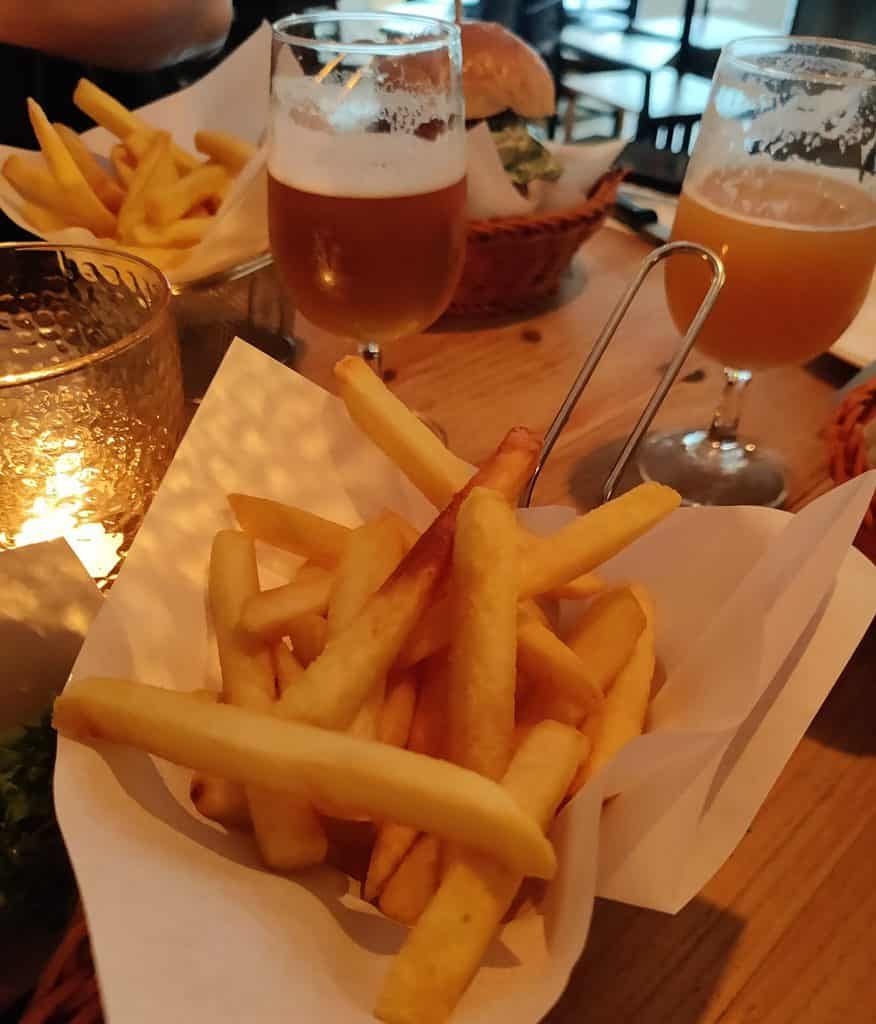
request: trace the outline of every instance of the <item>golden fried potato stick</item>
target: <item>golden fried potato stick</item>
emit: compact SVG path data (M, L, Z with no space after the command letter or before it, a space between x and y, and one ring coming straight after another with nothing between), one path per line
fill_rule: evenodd
M35 202L25 201L21 207L21 212L26 221L34 227L38 233L43 235L72 226L69 219Z
M147 197L146 210L148 221L158 227L164 227L183 217L195 207L206 200L221 201L231 184L231 178L225 169L217 165L207 165L192 171L161 192Z
M325 646L327 631L327 623L324 617L315 613L307 613L290 622L287 629L287 634L292 646L293 652L300 663L305 667L321 654Z
M421 492L439 509L444 508L458 491L462 489L472 476L472 468L448 449L436 436L382 381L360 358L346 357L335 364L334 373L340 395L351 417L359 427L402 471Z
M3 162L2 175L24 199L40 205L60 216L64 216L65 212L62 199L59 194L56 182L42 161L35 158L29 158L16 154L12 154Z
M444 1024L472 979L519 888L523 875L500 865L498 845L491 856L464 851L449 863L439 888L391 964L375 1009L375 1015L387 1024ZM542 830L548 826L582 758L584 742L574 729L552 722L544 722L530 730L515 753L501 786Z
M131 237L136 244L164 248L189 248L199 243L214 222L213 217L199 216L176 221L164 228L156 228L145 223L135 224L131 231Z
M308 613L323 614L327 609L334 583L333 575L324 569L318 577L312 574L301 580L294 578L291 582L275 588L255 593L247 599L243 606L239 624L242 631L252 637L268 641L288 635L290 624L296 619Z
M258 592L259 583L253 540L240 531L224 530L216 534L211 551L208 589L222 672L224 698L230 704L269 713L275 702L276 691L274 669L270 651L263 644L255 643L237 627L241 609L248 595ZM294 799L273 789L250 785L245 789L259 851L267 866L280 870L292 870L321 862L327 853L327 839L318 816L307 801Z
M151 136L148 148L138 163L128 188L127 193L118 214L118 232L121 240L135 242L132 232L135 225L146 219L146 200L152 180L155 176L163 159L169 155L170 135L165 132L156 132Z
M451 760L493 779L502 778L512 754L515 710L517 620L517 561L518 537L515 515L508 501L495 491L475 486L460 507L454 544L451 583L452 616L448 684L448 752Z
M276 680L278 693L282 694L291 686L295 685L303 672L304 668L284 641L280 640L272 645L271 652Z
M539 440L528 431L518 428L510 432L494 454L424 533L390 578L368 601L355 621L341 633L328 640L322 654L308 666L299 684L282 696L278 706L281 714L328 728L342 729L348 726L375 685L385 677L407 635L426 607L449 561L458 508L473 485L489 487L515 500L532 470L539 448Z
M71 222L91 230L96 236L112 235L116 228L116 218L98 198L73 159L58 133L48 120L43 110L32 98L28 98L27 104L30 121L47 164L56 184L60 207L71 216Z
M393 674L388 678L385 698L379 712L376 734L376 740L395 746L403 747L407 745L416 705L417 693L417 682L415 673L409 670Z
M242 831L251 830L252 824L249 807L244 787L237 783L218 777L194 772L190 784L190 799L199 813L228 829Z
M578 710L576 721L568 724L579 724L584 717L602 707L603 695L599 680L593 677L586 662L568 646L546 625L520 608L517 627L517 667L544 696L559 698Z
M587 599L604 589L605 583L596 573L585 573L545 593L546 597L559 600L582 600Z
M328 638L338 635L351 624L366 602L383 584L397 567L406 551L402 535L394 521L389 516L381 516L353 531L336 572L328 608ZM385 691L385 679L377 683L359 710L350 727L352 734L369 739L376 738L378 721Z
M681 503L677 492L660 484L646 483L578 518L555 534L542 538L532 537L521 552L520 579L520 597L526 598L555 591L610 558L654 526ZM444 647L448 643L450 618L449 602L437 601L419 621L400 653L396 668L410 667Z
M380 892L378 906L385 915L406 925L414 925L439 887L442 864L442 849L440 841L432 835L420 835L405 855Z
M606 696L603 708L586 727L592 743L590 756L581 766L570 788L570 796L602 769L629 741L642 733L645 725L656 661L653 599L641 585L634 585L630 588L639 603L646 618L646 624L636 643L630 658L617 675Z
M302 556L330 568L339 562L346 548L351 529L304 510L267 499L234 493L226 497L241 529L257 539L276 547Z
M125 190L107 172L83 142L79 134L67 125L55 122L54 127L72 158L100 201L113 213L118 213L125 196Z
M237 175L257 152L257 147L233 134L224 132L202 130L195 133L194 142L197 151L227 168L232 175Z
M110 152L110 163L120 183L123 188L128 188L133 177L135 166L131 160L127 150L121 143L113 146Z
M422 676L407 744L408 750L433 757L443 757L447 717L446 684L447 668L445 659L441 658L425 665L421 671ZM371 853L366 877L363 887L363 898L371 902L375 901L384 886L417 838L418 830L410 826L385 820L379 827Z
M552 878L557 865L553 848L537 825L498 784L450 763L378 743L359 740L344 734L282 719L275 715L225 704L211 704L193 699L189 695L120 679L88 678L69 683L54 705L54 727L63 735L77 740L99 739L144 750L166 760L249 786L272 788L296 799L346 803L377 819L401 821L454 842L494 853L518 872L541 878Z
M78 83L72 96L74 104L96 122L122 141L134 133L143 132L149 133L155 130L138 116L127 109L120 102L87 79L81 78ZM197 158L174 143L171 150L175 161L182 170L192 170L201 165Z
M647 482L579 517L552 535L534 539L522 555L520 591L523 597L536 596L553 590L590 571L618 553L657 524L680 505L680 495L673 489L657 483Z

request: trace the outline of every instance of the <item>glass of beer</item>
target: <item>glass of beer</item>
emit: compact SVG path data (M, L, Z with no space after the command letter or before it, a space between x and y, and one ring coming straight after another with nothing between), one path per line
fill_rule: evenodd
M447 308L462 270L465 247L465 146L459 27L430 18L384 13L324 12L287 17L274 25L269 156L269 221L272 252L300 313L320 327L358 342L360 353L378 365L381 344L423 331Z
M804 362L827 350L853 321L867 295L876 260L876 47L815 38L767 38L736 41L723 50L674 221L673 239L701 243L724 261L727 281L697 340L698 348L725 365L725 390L708 429L692 429L650 438L639 455L642 475L675 486L688 504L754 504L778 507L786 497L785 475L779 458L738 434L742 399L753 371ZM666 294L677 328L686 330L708 287L708 267L696 257L677 255L666 266ZM794 417L795 409L776 411Z

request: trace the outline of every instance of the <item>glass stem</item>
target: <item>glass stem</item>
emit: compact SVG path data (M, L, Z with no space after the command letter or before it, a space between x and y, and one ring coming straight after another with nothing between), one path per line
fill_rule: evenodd
M381 346L376 342L371 341L366 343L361 343L358 348L358 353L363 360L367 363L378 376L382 378L383 370L383 356Z
M708 433L708 439L711 444L732 445L737 443L737 433L741 414L744 395L752 376L750 371L724 367L725 381L721 396L712 418Z

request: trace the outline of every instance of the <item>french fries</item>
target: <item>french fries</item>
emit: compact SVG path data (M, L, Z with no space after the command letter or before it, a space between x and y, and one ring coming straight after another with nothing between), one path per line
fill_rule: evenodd
M557 865L552 847L538 826L498 784L448 762L267 714L227 704L211 704L193 699L188 695L121 679L88 678L71 682L54 704L54 723L60 734L76 739L97 739L128 745L181 765L249 786L273 789L303 800L324 798L332 804L346 803L375 818L400 821L444 838L484 851L495 851L509 867L538 878L551 878Z
M508 502L495 492L476 486L460 507L453 553L452 590L452 634L449 659L449 717L450 759L495 780L502 777L510 759L514 729L516 669L517 563L517 534L514 514Z
M204 155L227 168L232 175L237 175L256 153L256 147L229 133L203 130L195 133L195 149Z
M434 589L449 560L458 508L472 486L492 487L514 500L531 473L539 447L539 441L529 431L512 430L491 458L437 518L402 561L397 570L367 603L354 623L327 643L321 655L309 665L298 685L284 694L279 703L281 714L328 728L344 728L349 725L375 685L385 677L403 642L426 607Z
M277 501L237 494L227 498L242 530L221 530L214 539L207 588L222 672L222 699L211 690L183 694L116 679L74 680L55 703L55 725L66 736L127 744L194 770L189 793L196 811L227 828L252 832L265 865L287 872L327 859L362 882L362 897L412 930L386 976L374 1013L387 1024L443 1024L452 1013L527 876L551 878L556 858L546 834L558 806L598 773L645 726L656 657L654 602L641 585L607 585L592 571L667 515L679 500L671 489L647 484L573 521L554 536L536 538L517 525L513 502L529 478L540 447L538 438L517 427L471 479L468 466L411 425L419 422L371 375L343 360L335 372L353 418L442 509L421 535L394 512L384 512L354 530ZM158 177L164 196L182 181L166 135L134 127L110 107L118 129L128 129L132 176L118 214L123 233L158 241L143 214ZM259 591L256 540L307 558L290 583L266 592ZM208 135L198 148L231 169L244 154ZM571 628L558 633L556 599L585 604ZM46 183L14 163L10 173L40 193Z
M440 1024L445 1021L474 975L498 927L508 911L523 877L501 864L498 847L491 856L460 852L449 866L435 896L427 906L391 966L376 1005L375 1015L387 1024ZM582 758L582 740L574 730L549 720L534 727L524 738L503 779L502 786L541 829L546 829Z
M208 588L222 671L224 699L231 704L261 710L269 709L276 697L274 662L267 647L254 643L240 631L238 624L243 603L251 595L258 593L258 574L252 538L241 532L224 529L216 535L211 553ZM305 800L294 800L269 788L250 786L246 790L247 802L259 851L266 865L279 870L291 870L320 863L327 853L327 839L317 814Z
M241 529L257 539L276 547L305 557L322 565L331 567L337 564L343 555L351 532L349 528L330 521L309 512L266 499L235 493L226 497Z
M412 413L380 380L361 359L346 357L336 364L334 370L338 390L352 419L393 461L438 509L444 508L473 475L471 467L448 450L429 428Z
M73 226L92 231L100 245L125 251L148 260L166 270L173 270L208 235L225 193L256 151L252 145L225 132L198 131L197 142L208 158L205 162L178 146L168 134L147 123L88 80L81 79L74 92L74 103L120 140L110 151L108 162L92 153L81 137L67 125L50 122L34 99L27 99L28 112L43 159L25 160L13 153L5 162L1 171L22 199L21 213L33 230L45 235Z

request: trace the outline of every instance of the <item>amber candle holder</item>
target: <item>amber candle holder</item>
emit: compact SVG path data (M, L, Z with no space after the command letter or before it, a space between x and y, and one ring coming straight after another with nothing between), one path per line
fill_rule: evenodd
M9 548L64 536L92 576L103 585L115 575L178 444L183 427L183 394L177 334L170 308L171 291L160 270L134 256L91 247L29 244L0 246L0 548Z

